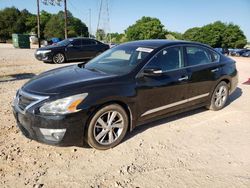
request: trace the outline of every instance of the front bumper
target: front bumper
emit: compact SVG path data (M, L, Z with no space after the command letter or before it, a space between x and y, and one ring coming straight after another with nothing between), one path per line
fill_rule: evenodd
M13 110L14 116L17 122L17 124L23 135L30 139L35 140L39 142L51 145L64 146L80 146L83 144L84 134L84 128L87 121L87 114L83 111L72 114L56 116L44 116L37 114L32 113L28 111L24 113L20 112L14 105Z
M52 56L51 52L47 53L37 53L37 52L34 54L36 59L40 61L51 62L52 62Z

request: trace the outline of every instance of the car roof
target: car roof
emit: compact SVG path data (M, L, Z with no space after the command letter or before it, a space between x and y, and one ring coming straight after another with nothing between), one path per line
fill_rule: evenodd
M150 47L155 49L158 48L166 46L182 44L188 44L192 45L196 44L208 47L211 47L208 45L196 42L187 41L181 40L171 40L159 39L155 39L153 40L141 40L129 42L125 43L125 45L131 45L145 47Z
M94 40L96 39L85 37L72 37L70 38L66 38L69 40L83 39L90 40L88 39Z

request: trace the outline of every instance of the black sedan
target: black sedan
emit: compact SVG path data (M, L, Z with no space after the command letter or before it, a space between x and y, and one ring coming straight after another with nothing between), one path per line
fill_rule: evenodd
M77 145L82 144L84 140L91 146L98 149L106 149L114 147L121 142L127 132L132 130L137 126L164 117L203 106L215 111L223 108L226 104L228 97L237 87L238 77L235 61L217 52L208 46L198 43L179 41L155 40L147 40L127 43L114 47L87 63L58 68L41 74L31 80L18 90L13 105L13 109L17 124L26 137L48 144L59 145Z
M242 54L242 57L250 57L250 50Z
M104 44L96 40L88 38L69 38L71 39L66 39L53 45L51 45L37 49L35 53L36 60L37 59L46 62L51 62L59 64L61 63L73 61L86 60L92 59L94 57L109 49L109 45Z
M243 56L241 55L247 52L250 51L249 49L239 49L234 51L230 54L233 56Z

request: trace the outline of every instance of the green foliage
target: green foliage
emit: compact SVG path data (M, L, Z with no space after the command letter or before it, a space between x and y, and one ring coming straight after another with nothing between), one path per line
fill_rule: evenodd
M102 29L98 29L96 33L96 39L102 41L106 40L106 34L104 30Z
M59 5L60 7L61 3L62 0L42 0L42 3L46 5L50 5L48 4L53 5Z
M37 19L36 15L32 14L25 9L20 11L14 7L6 8L0 11L0 40L7 41L5 40L11 39L12 33L27 34L31 32L37 33ZM45 11L41 11L40 16L40 22L41 38L48 38L55 37L64 38L64 14L61 10L58 14L51 14ZM88 28L80 19L76 18L68 11L68 37L84 36L88 36Z
M121 33L120 34L118 33L109 33L108 32L107 37L109 40L111 37L111 42L114 43L115 43L119 44L127 41L125 34Z
M183 34L183 38L186 40L195 41L208 44L209 45L213 47L218 47L237 48L243 48L246 44L247 43L246 38L244 34L237 24L235 25L231 23L229 24L223 23L219 21L218 21L211 24L206 25L200 28L197 27L189 29Z
M52 14L48 22L46 23L44 31L44 37L47 38L56 37L60 38L64 38L64 13L65 12L61 11L57 14L53 15ZM81 22L82 21L77 18L73 17L73 16L68 10L68 37L87 36L88 36L88 29L85 24Z
M10 38L11 38L12 33L22 31L22 22L21 24L19 20L20 15L20 11L17 9L13 7L9 8L6 8L2 10L0 10L0 39L2 40L6 40Z
M52 16L53 15L43 10L40 12L40 24L41 38L44 38L44 32L46 24L48 23ZM35 26L35 31L37 31L37 26Z
M129 41L132 40L136 40L153 39L161 39L165 38L166 31L165 33L164 27L161 23L159 19L155 18L147 17L142 17L140 20L136 21L137 22L133 25L129 26L125 32L126 36Z
M169 39L174 38L171 40L183 40L183 34L178 32L170 32L172 31L168 32L167 36L166 34L166 39Z

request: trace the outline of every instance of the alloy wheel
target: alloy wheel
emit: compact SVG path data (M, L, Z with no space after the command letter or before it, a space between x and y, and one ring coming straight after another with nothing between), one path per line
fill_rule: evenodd
M228 88L226 86L222 85L216 90L214 98L214 105L218 108L222 108L220 107L224 106L225 103L227 99L228 93Z
M57 54L53 57L53 62L57 64L63 63L65 59L63 54L59 53Z
M123 131L124 125L124 121L123 116L117 111L114 110L103 113L96 121L93 131L94 131L94 137L97 142L102 145L109 145L113 143L119 138Z

